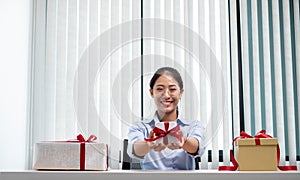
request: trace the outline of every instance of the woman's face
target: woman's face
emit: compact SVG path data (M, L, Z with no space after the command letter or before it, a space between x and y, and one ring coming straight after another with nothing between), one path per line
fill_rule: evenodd
M153 87L153 89L150 89L150 93L154 100L155 104L156 104L159 115L162 115L174 112L176 113L176 108L184 90L180 90L180 88L177 81L172 76L167 73L164 73L157 79Z

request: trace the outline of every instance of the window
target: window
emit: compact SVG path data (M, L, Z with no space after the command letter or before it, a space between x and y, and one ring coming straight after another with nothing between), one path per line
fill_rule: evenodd
M188 118L199 118L207 128L207 151L201 159L201 168L218 168L221 158L226 166L230 163L229 154L232 139L243 130L253 134L261 129L266 129L268 133L280 139L282 164L288 154L290 164L295 164L299 149L298 93L300 61L296 49L299 49L299 13L297 1L203 1L169 0L163 1L123 0L103 1L91 0L87 1L69 0L44 1L34 1L34 24L33 91L31 95L32 107L31 121L32 125L30 140L32 149L35 142L48 139L65 139L74 138L79 132L87 136L91 133L97 135L100 140L110 144L110 163L112 168L118 168L119 156L123 140L127 135L128 126L134 121L152 116L154 109L148 90L149 78L158 67L168 65L179 69L184 78L185 94L180 105L181 112Z

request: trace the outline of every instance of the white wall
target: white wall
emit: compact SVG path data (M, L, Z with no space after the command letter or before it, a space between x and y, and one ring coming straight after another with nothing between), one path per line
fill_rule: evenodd
M27 94L28 72L29 48L30 30L31 0L2 0L0 3L0 84L0 143L1 141L0 150L0 170L16 170L25 169L26 147L26 140Z

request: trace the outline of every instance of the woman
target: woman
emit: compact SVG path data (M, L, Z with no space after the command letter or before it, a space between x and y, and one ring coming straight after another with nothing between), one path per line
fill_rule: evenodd
M136 123L129 129L128 138L128 143L129 141L127 152L130 157L139 159L141 162L141 168L145 170L191 170L195 169L195 162L194 158L201 156L203 154L205 147L203 146L204 138L204 129L200 122L201 121L188 121L180 117L177 106L184 92L182 79L179 73L176 69L169 67L162 67L156 71L150 82L150 94L154 101L157 109L153 119L140 121ZM181 139L174 143L170 143L166 145L162 143L157 143L154 141L147 141L150 139L155 139L155 134L152 130L158 122L176 122L180 129L177 133Z

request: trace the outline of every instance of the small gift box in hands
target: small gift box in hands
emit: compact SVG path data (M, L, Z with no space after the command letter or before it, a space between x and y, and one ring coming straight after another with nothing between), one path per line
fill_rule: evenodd
M182 138L180 134L179 133L180 129L180 125L179 127L176 122L158 122L153 129L154 137L149 139L145 138L145 140L151 142L156 141L156 144L162 144L167 145L173 143L177 143L182 141Z

